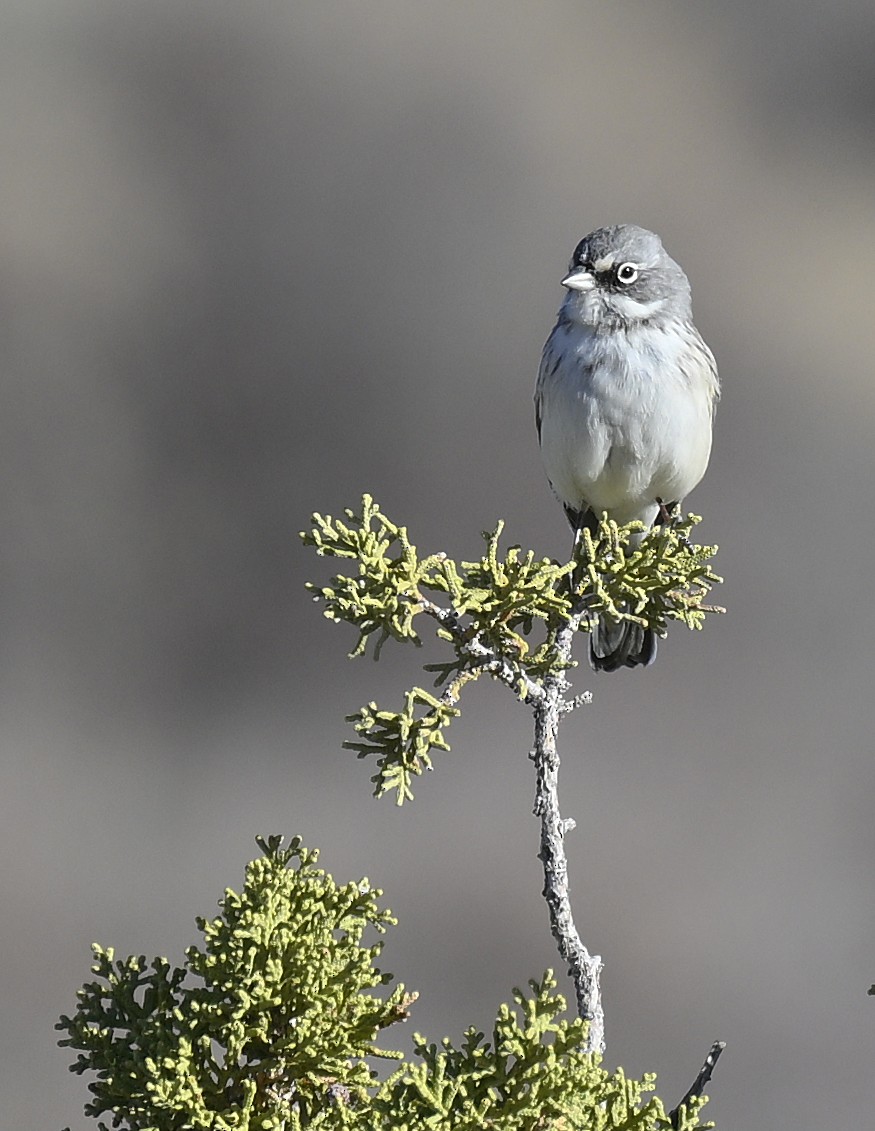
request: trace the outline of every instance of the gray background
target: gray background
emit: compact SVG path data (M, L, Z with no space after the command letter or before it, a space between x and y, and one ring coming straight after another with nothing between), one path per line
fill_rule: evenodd
M690 503L706 516L702 537L718 542L729 615L696 635L676 627L651 671L578 678L596 697L564 730L563 807L579 824L568 843L579 924L590 947L604 956L609 1065L659 1072L662 1095L677 1100L715 1037L728 1041L709 1111L723 1129L868 1127L875 1031L873 919L872 454L872 265L875 260L875 7L867 3L340 2L266 3L6 0L0 9L0 252L2 695L0 1120L5 1128L83 1127L84 1082L68 1074L51 1025L88 975L90 941L178 959L226 885L238 885L257 832L300 832L340 880L369 874L399 916L383 965L423 994L411 1025L435 1038L489 1022L511 988L556 962L539 893L528 714L495 685L472 688L452 743L408 809L370 799L369 769L341 750L344 714L373 697L392 704L417 676L412 653L349 664L352 633L324 622L301 587L327 571L296 543L311 510L336 511L370 489L424 549L475 555L481 530L503 515L511 539L558 557L567 551L567 529L541 475L530 395L541 347L562 297L559 281L576 240L593 226L628 219L656 229L692 278L697 322L719 359L725 389L710 472Z

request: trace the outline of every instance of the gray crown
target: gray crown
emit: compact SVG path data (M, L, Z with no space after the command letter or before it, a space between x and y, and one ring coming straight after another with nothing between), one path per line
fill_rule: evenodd
M634 320L610 300L612 295L624 295L640 304L650 304L663 299L659 311L648 317L659 321L672 317L688 321L691 317L690 286L684 271L666 252L659 237L654 233L635 225L621 224L598 229L587 235L578 245L569 265L569 279L577 272L585 271L592 274L595 284L594 290L589 296L575 297L573 288L569 300L585 305L590 316L603 312L606 319L626 322ZM632 264L637 270L637 277L630 283L624 283L617 273L624 264Z

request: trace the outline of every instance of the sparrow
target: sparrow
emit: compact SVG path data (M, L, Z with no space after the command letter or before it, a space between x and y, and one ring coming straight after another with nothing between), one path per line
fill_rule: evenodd
M542 459L550 484L578 538L584 527L594 532L604 514L621 525L638 519L648 530L657 520L662 521L703 478L711 451L713 414L720 390L715 358L693 323L689 282L682 268L669 256L656 234L629 223L596 229L578 243L562 283L567 293L543 350L535 392L535 413ZM652 629L602 613L591 627L590 662L595 670L613 671L623 667L649 666L656 657L657 639Z

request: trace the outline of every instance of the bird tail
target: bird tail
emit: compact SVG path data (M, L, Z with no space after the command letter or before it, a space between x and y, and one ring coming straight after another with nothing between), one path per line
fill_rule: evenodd
M657 649L657 636L653 630L631 621L617 621L603 613L593 624L590 637L590 662L593 670L616 671L623 667L649 666L655 661Z

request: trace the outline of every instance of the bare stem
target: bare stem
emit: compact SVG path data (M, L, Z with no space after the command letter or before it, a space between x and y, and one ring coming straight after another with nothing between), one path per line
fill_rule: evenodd
M564 848L564 835L574 827L574 821L562 819L559 808L557 734L561 716L590 701L589 692L566 701L565 693L569 685L561 671L538 684L470 631L454 612L420 595L420 606L460 643L479 669L486 671L515 690L535 711L535 743L532 756L536 769L536 795L534 813L541 818L540 858L544 867L545 884L543 893L548 905L552 933L574 984L579 1017L589 1022L586 1050L600 1053L604 1052L604 1018L599 981L602 964L600 956L590 954L582 942L575 926L570 902L567 859ZM583 613L582 607L572 612L557 633L555 645L558 657L565 667L570 666L574 639ZM450 683L441 698L452 705L457 701L462 684L477 675L472 669Z
M532 756L536 770L536 791L534 812L541 820L540 859L543 865L545 881L543 893L548 904L552 934L574 984L579 1017L589 1022L586 1051L603 1053L605 1047L604 1018L600 987L601 956L590 954L582 942L574 923L569 893L568 868L563 835L573 827L573 822L563 820L559 810L558 779L560 761L557 748L557 735L561 716L569 710L564 696L569 683L560 672L548 677L544 683L544 697L534 704L535 742ZM570 616L557 634L556 651L562 659L570 664L574 638L583 612L577 611Z
M717 1041L712 1046L695 1080L681 1101L669 1114L669 1119L673 1128L678 1126L680 1109L686 1106L692 1098L697 1098L702 1095L705 1087L710 1080L716 1063L726 1046L724 1041Z

